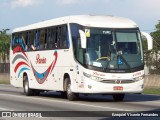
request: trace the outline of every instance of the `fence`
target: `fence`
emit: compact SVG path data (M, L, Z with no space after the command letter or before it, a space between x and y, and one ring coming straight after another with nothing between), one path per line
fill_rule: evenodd
M0 63L0 73L10 73L10 63Z

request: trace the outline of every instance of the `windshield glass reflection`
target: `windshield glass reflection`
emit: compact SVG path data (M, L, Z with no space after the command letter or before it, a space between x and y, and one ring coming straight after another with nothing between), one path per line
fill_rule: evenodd
M113 31L107 29L91 28L89 29L85 29L85 31L87 38L87 47L85 56L86 58L86 64L97 67L101 68L110 69L128 69L137 67L143 65L142 45L141 44L139 32L136 30L127 30L117 31L113 32Z

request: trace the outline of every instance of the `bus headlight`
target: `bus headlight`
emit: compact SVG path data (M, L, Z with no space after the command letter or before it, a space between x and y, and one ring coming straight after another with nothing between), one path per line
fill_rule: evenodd
M88 78L96 81L100 81L104 79L99 77L98 77L88 74L84 72L83 71L83 75Z
M139 77L134 78L135 81L139 81L143 79L144 79L144 75Z

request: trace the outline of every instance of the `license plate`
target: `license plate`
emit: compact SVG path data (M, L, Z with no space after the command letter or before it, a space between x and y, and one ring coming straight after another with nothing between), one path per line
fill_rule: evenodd
M114 85L113 90L118 91L123 91L123 87L121 86L115 86Z

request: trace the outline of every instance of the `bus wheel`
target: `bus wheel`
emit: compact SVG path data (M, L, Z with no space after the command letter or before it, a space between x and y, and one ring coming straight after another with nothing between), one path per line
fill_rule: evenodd
M71 90L71 83L69 78L65 78L66 86L67 98L71 101L77 100L79 95L78 93L73 93Z
M125 94L113 94L113 99L116 101L123 101L123 100L125 96Z
M23 84L24 92L26 96L30 96L33 95L33 90L29 88L29 85L28 78L29 77L25 76L23 78Z

